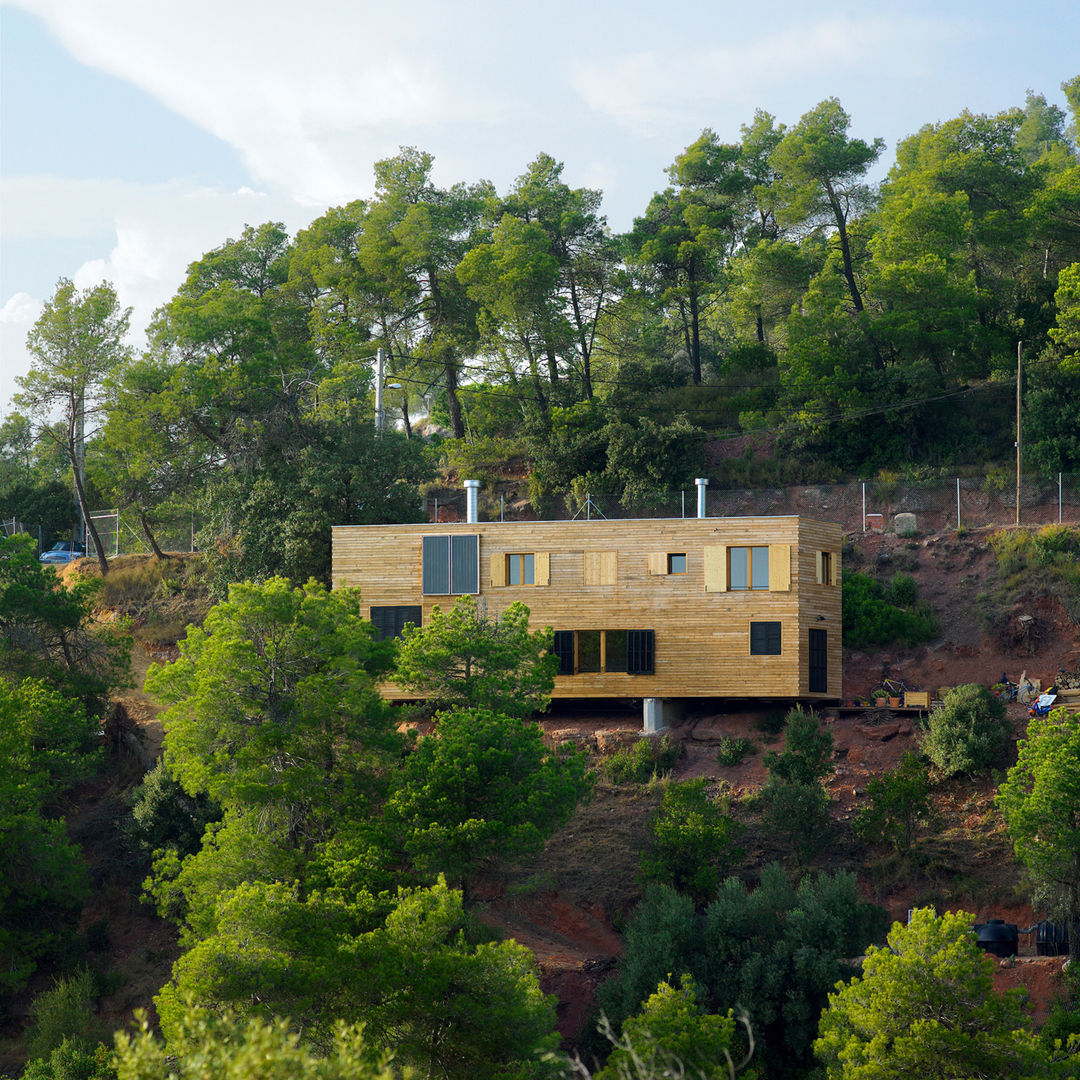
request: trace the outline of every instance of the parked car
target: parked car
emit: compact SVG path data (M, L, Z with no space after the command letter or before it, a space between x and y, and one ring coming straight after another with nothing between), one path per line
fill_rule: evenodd
M50 549L39 556L39 561L43 563L56 564L68 563L76 559L86 556L86 548L82 543L70 541L59 541Z

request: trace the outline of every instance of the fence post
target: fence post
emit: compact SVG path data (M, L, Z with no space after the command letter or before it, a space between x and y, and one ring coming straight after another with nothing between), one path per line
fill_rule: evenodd
M960 490L960 478L956 477L956 491L957 513L957 530L959 531L961 527L961 513Z
M866 498L865 489L866 485L864 480L861 485L862 491L862 532L866 534Z
M1059 507L1058 520L1059 526L1062 522L1062 473L1059 471L1058 484L1058 499Z

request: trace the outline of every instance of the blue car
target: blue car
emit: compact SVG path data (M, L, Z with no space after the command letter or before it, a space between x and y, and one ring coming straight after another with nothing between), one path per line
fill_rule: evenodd
M86 556L86 549L83 544L71 541L59 541L50 549L39 556L39 562L50 564L64 564Z

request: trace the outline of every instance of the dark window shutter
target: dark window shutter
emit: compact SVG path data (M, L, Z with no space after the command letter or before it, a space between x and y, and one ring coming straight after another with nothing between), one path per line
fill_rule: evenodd
M554 634L553 651L559 662L557 675L574 675L574 631L556 631Z
M827 631L823 629L809 629L808 668L808 692L813 693L826 693L828 689L828 664Z
M768 622L751 622L750 627L750 655L780 655L782 650L782 625L778 620Z
M473 535L451 535L450 573L451 577L450 592L454 594L475 594L479 592L478 581L478 535Z
M450 593L450 536L423 536L422 541L423 562L422 577L422 590L425 595L445 595Z
M655 653L654 630L633 630L627 631L627 671L631 674L652 674L654 670Z
M405 624L410 623L420 626L422 622L422 608L418 605L400 605L396 606L372 606L370 610L370 619L376 629L378 642L401 636Z

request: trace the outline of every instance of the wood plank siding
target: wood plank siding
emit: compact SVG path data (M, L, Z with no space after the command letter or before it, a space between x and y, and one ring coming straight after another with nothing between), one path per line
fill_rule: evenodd
M424 537L476 536L477 602L495 615L517 599L529 605L532 625L575 634L561 639L565 665L575 672L557 677L554 697L699 697L839 699L841 692L841 525L794 516L775 517L472 523L334 527L333 536L333 587L359 587L367 609L420 606L425 624L436 604L446 610L455 603L455 595L424 595ZM449 559L473 558L469 544L456 541ZM449 581L449 570L432 571L429 581ZM627 631L652 631L652 636L633 635L627 659ZM429 553L448 549L446 542L428 542ZM471 567L463 567L461 581L473 581ZM651 665L651 671L628 673L636 665ZM642 642L652 642L652 653L642 652Z

